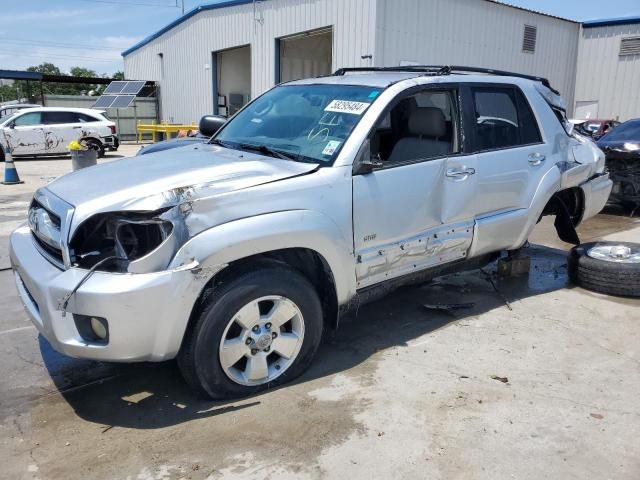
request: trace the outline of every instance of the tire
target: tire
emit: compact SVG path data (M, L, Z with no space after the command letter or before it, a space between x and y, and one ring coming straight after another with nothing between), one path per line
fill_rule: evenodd
M320 300L314 288L307 279L296 271L274 262L266 264L253 271L240 274L205 293L201 308L195 313L177 358L179 367L186 381L198 394L215 399L227 399L245 397L266 389L276 387L294 379L304 372L312 362L321 341L323 330L323 314ZM260 323L268 320L268 314L276 311L276 306L287 310L281 314L284 319L291 311L298 312L280 327ZM257 311L251 307L258 298L260 311L258 333L250 325L247 329L238 322L238 318L254 318L249 313L240 315L240 311L253 313ZM232 366L230 358L223 367L223 343L227 345L234 344L243 354ZM287 344L298 335L295 356L290 349L290 358L286 359L278 353L284 340ZM261 358L266 358L268 376L250 380L253 365L264 365ZM266 347L263 341L273 342ZM275 334L272 340L264 339ZM256 373L264 371L256 367ZM292 309L291 304L299 310Z
M614 296L635 297L640 297L640 244L625 242L590 242L575 247L569 252L568 265L569 278L572 282L586 289ZM629 248L631 257L625 258L626 250L622 257L612 257L608 259L596 258L602 256L601 252L611 247Z
M99 140L92 138L88 138L84 140L86 141L85 142L90 148L94 148L97 150L98 154L98 158L103 158L105 155L105 148L103 144Z

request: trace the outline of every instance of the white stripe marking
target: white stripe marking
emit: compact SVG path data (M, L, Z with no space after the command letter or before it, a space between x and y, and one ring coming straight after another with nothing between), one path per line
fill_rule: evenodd
M2 331L0 331L0 335L2 335L16 332L29 329L35 329L35 326L31 325L30 326L22 327L20 327L8 330Z

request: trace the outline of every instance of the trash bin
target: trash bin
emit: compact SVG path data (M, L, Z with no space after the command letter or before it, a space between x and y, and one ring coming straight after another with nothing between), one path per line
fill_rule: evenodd
M72 168L73 171L92 166L97 164L97 160L98 152L95 150L90 148L86 150L71 150Z

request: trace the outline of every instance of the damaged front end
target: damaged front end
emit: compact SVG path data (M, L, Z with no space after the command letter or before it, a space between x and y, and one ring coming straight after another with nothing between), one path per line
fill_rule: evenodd
M163 209L151 212L110 212L97 214L84 221L75 232L69 244L71 264L82 269L94 269L97 265L99 270L124 273L148 273L161 271L167 268L177 250L189 238L183 220L179 213L180 207L168 207Z
M633 204L636 206L640 205L640 146L635 150L610 148L605 150L610 177L614 184L611 194L610 199L616 202Z

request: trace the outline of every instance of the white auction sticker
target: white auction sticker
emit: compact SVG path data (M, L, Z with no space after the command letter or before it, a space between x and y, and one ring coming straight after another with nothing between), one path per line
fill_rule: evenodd
M367 108L371 104L362 102L343 100L334 100L330 102L324 110L330 112L348 113L357 115L361 115Z
M341 142L339 141L331 140L333 141L329 141L322 152L322 155L326 155L328 156L333 155L339 146L340 146Z

